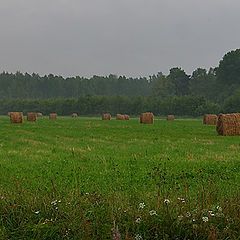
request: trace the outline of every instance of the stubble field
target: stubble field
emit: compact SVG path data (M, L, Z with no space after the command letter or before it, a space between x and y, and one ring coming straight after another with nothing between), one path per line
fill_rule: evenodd
M25 121L23 124L10 124L9 118L1 116L0 121L0 236L5 239L150 239L238 239L240 232L240 136L228 137L217 136L215 126L204 126L201 120L177 120L173 121L155 120L153 125L139 124L139 118L128 121L103 121L97 118L81 118L60 117L56 120L50 120L46 117L41 118L35 123Z

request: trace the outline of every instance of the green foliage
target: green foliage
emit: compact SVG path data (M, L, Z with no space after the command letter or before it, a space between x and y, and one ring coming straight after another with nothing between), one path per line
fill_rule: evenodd
M182 96L187 95L190 93L189 88L189 80L190 80L188 75L180 68L172 68L171 70L170 68L170 73L168 76L168 77L174 86L174 94L177 96Z
M240 83L240 49L236 49L238 50L228 52L228 53L224 55L223 59L220 61L219 66L216 70L218 82L225 86L227 86L236 84L239 85Z
M0 114L5 115L11 111L23 111L25 115L28 112L41 112L46 115L52 112L56 112L60 115L71 115L74 111L80 115L97 115L108 112L112 114L123 113L134 115L139 115L140 113L149 111L154 113L156 115L166 115L171 114L183 116L185 115L190 116L199 116L205 113L218 113L220 107L216 104L207 101L204 97L194 96L169 96L164 98L160 97L151 97L135 96L130 98L125 96L113 96L109 97L103 96L93 96L89 95L80 97L77 99L73 98L41 99L0 99Z
M236 113L240 112L240 89L236 90L234 94L225 100L223 106L223 111L226 113Z
M128 121L104 121L94 118L79 118L61 117L56 121L52 121L47 118L38 119L36 123L28 122L11 125L7 117L0 117L0 184L0 239L112 239L119 232L123 240L141 239L237 239L240 233L239 203L239 173L240 169L239 158L239 137L217 137L215 126L204 126L201 120L174 121L156 120L153 125L139 125L139 118Z

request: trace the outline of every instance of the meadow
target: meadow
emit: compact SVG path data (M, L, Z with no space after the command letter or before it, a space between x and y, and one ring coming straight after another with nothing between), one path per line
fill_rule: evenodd
M8 117L0 116L0 239L130 239L216 239L240 239L240 136L217 136L216 127L203 125L201 119L189 119L170 121L157 119L153 124L139 124L138 118L127 121L103 121L99 118L89 118L79 117L75 119L68 117L60 117L56 120L50 120L46 117L39 118L37 122L25 122L21 124L11 124Z

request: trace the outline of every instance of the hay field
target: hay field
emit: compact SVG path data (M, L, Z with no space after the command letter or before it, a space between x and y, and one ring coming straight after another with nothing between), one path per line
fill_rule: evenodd
M139 124L139 118L128 121L103 121L99 118L82 118L60 117L56 120L49 120L48 117L38 118L37 122L25 122L21 124L10 124L9 118L1 116L0 124L0 238L5 239L238 239L240 226L240 136L225 137L217 135L215 127L203 125L201 120L177 120L173 121L155 120L154 124Z

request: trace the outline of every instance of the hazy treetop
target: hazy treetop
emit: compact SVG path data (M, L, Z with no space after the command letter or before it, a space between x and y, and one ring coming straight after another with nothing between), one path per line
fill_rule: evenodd
M0 13L0 71L14 72L18 70L22 72L36 72L40 74L46 74L51 73L66 76L78 75L82 76L103 75L113 74L131 76L145 76L162 71L167 74L170 68L178 66L183 68L189 73L199 67L209 68L211 66L216 66L225 53L233 49L239 48L240 36L237 25L240 21L240 0L234 0L93 0L1 0Z

